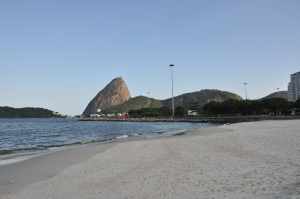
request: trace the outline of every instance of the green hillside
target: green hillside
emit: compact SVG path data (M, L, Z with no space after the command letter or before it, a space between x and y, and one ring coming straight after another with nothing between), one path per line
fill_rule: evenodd
M181 106L187 109L201 109L203 106L212 101L221 102L231 99L242 100L242 98L236 94L224 91L214 90L201 90L201 91L190 93L188 93L175 97L175 106L177 107ZM159 100L142 96L137 96L139 97L132 98L128 101L120 105L114 106L110 108L104 110L105 113L115 113L128 112L131 110L137 110L145 108L154 108L167 107L171 108L171 99L163 100Z
M273 93L261 99L268 99L277 98L281 98L287 100L288 100L288 92L286 91L280 91Z
M188 109L200 109L205 105L210 102L214 101L218 102L222 102L230 99L241 100L242 100L242 98L236 94L229 92L217 90L212 90L207 89L205 90L198 91L196 92L188 93L175 97L175 105L176 107L180 106L185 108ZM171 107L171 99L168 99L161 102L163 106Z
M128 112L131 110L138 110L144 108L160 108L161 106L161 102L158 100L151 98L150 98L143 96L140 96L132 98L131 99L124 103L120 105L114 106L110 108L104 110L104 112L110 113L117 112L117 113L124 112Z

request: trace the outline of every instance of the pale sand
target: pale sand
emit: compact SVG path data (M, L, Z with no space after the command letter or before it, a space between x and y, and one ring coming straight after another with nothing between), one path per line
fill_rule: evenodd
M178 136L166 139L143 140L127 142L104 146L100 144L77 147L67 150L36 158L15 164L0 167L0 199L7 199L182 199L223 198L236 199L247 198L300 198L300 121L272 121L236 124L222 127L197 130L186 136Z

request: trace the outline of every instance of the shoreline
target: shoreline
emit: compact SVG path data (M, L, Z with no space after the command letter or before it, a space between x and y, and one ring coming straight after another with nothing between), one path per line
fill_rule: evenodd
M165 133L168 135L160 136L155 136L146 138L142 137L130 137L123 139L116 140L108 142L94 142L70 145L59 147L55 149L49 149L19 153L14 153L6 155L0 155L0 196L8 194L22 190L28 184L33 184L37 182L47 180L63 171L65 169L90 158L95 155L103 153L110 148L123 143L145 142L149 141L169 139L180 137L194 136L200 133L196 132L201 131L202 136L218 132L221 126L210 126L212 127L190 129L188 130L181 130L171 134ZM51 164L52 161L57 163L52 167L47 166L45 165ZM46 166L37 169L34 168L40 167L41 164ZM33 175L28 179L27 174ZM69 157L66 159L62 157ZM26 178L24 180L24 173ZM60 161L58 165L57 161ZM15 175L11 175L12 172Z
M255 116L229 116L211 117L179 118L171 119L173 118L130 118L126 119L110 118L81 118L77 120L85 122L87 121L102 122L162 122L193 123L202 123L223 124L232 124L246 122L266 121L275 120L300 120L300 116L272 116L259 115Z
M299 147L300 141L300 121L291 120L289 121L267 121L244 123L190 130L184 135L118 142L103 144L95 143L76 146L13 164L0 167L0 199L34 199L47 198L58 199L71 198L75 199L96 198L114 199L127 197L135 199L170 198L174 199L189 198L267 198L286 198L299 197L300 167Z
M75 148L82 146L109 144L116 144L126 142L137 141L148 140L168 138L187 135L196 130L210 128L215 128L219 126L209 126L207 127L198 128L192 129L188 129L168 131L154 135L151 134L147 135L134 136L122 135L117 137L113 139L101 140L100 141L94 140L86 142L78 142L71 144L62 145L41 149L37 149L15 150L2 150L8 152L0 154L0 167L17 163L29 160L36 157L43 156L58 152Z
M187 131L194 128L207 128L211 126L218 126L215 124L208 124L206 123L194 125L190 124L186 127L187 124L180 125L181 123L173 126L173 124L164 129L165 128L150 128L150 130L144 129L144 131L136 129L136 131L129 130L125 131L120 130L120 134L116 132L106 133L111 131L105 131L104 135L100 134L98 136L84 137L81 139L74 139L73 142L66 140L66 143L62 143L44 142L44 144L29 145L29 146L25 145L22 147L0 148L0 165L5 164L9 164L5 162L15 161L11 159L22 159L26 156L29 156L38 154L51 152L53 150L60 150L64 148L80 145L92 144L93 143L98 143L103 144L101 143L121 142L130 140L145 139L149 139L153 137L174 136L179 133L182 134L182 131ZM77 119L73 121L78 122ZM86 123L79 123L80 125ZM98 126L96 123L94 126Z
M47 154L56 152L79 146L82 146L96 144L109 144L126 142L142 140L147 140L165 138L182 135L186 135L190 131L197 129L208 128L218 127L217 126L209 126L200 128L190 129L181 129L159 133L155 133L147 135L148 134L140 135L121 135L114 138L109 138L105 140L93 140L89 141L77 142L71 144L59 145L54 145L47 148L43 148L39 149L35 148L29 149L7 150L0 150L0 167L4 165L12 164L43 155L47 155Z
M185 130L181 130L171 134L165 133L168 135L162 136L157 136L145 138L143 137L130 137L122 139L118 139L108 142L92 142L80 144L76 144L58 147L54 149L49 149L19 153L14 153L6 155L0 155L0 196L8 194L21 190L28 184L33 184L36 182L46 180L58 174L65 169L90 158L97 154L102 153L118 144L134 142L139 142L164 139L171 139L172 137L185 136L192 136L195 131L202 129L214 129L219 127L217 126L211 126L213 127L200 128ZM52 162L57 162L59 159L59 163L54 165L54 167L48 167L48 166L34 170L41 164L46 165ZM32 175L28 180L27 176L25 180L24 180L22 175L27 175L30 173ZM11 173L14 173L13 178L11 178ZM31 165L35 165L32 169ZM10 184L14 184L11 188ZM66 159L63 157L69 157Z

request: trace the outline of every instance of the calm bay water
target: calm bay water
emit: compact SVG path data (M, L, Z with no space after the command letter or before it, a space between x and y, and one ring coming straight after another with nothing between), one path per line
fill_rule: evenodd
M168 135L170 132L174 132L182 130L187 130L195 128L204 128L212 125L211 124L197 123L141 123L119 122L83 122L72 119L0 119L0 154L8 152L30 150L39 150L68 145L93 142L103 142L135 136L144 137L151 137Z

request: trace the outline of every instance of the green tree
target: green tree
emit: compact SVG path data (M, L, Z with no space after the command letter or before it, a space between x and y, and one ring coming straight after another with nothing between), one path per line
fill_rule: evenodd
M295 108L299 108L300 110L300 99L298 99L294 104L294 106Z
M178 106L177 108L176 106L175 112L175 116L178 117L184 117L186 115L186 111L184 107Z
M170 117L171 115L171 110L167 107L161 107L160 110L160 116L165 117Z
M289 102L287 100L280 98L273 98L269 99L263 100L264 107L267 109L267 112L276 115L280 115L284 112L287 112L289 108Z

